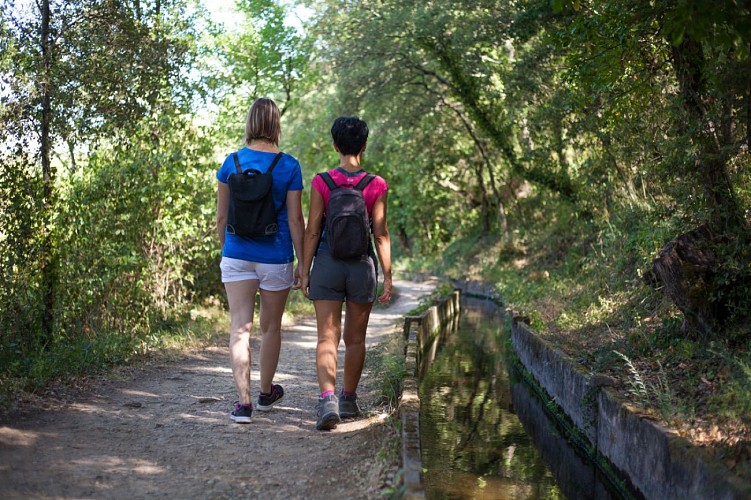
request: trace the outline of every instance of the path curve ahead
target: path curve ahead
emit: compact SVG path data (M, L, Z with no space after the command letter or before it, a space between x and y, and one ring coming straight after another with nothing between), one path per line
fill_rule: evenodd
M317 392L314 358L316 341L315 322L311 318L283 329L282 351L276 381L285 386L285 399L270 412L254 412L252 424L235 424L228 419L232 402L236 399L226 347L210 348L130 374L127 380L98 382L90 393L64 405L30 409L0 422L0 498L286 498L379 498L380 481L376 455L387 432L376 414L344 422L331 432L315 431ZM419 305L419 298L433 291L435 283L429 281L418 283L398 280L394 283L398 296L388 309L374 309L366 341L372 346L401 327L402 315ZM253 336L253 392L257 392L259 337ZM368 373L364 374L359 393L377 397L379 388L370 386ZM344 347L340 347L339 382Z

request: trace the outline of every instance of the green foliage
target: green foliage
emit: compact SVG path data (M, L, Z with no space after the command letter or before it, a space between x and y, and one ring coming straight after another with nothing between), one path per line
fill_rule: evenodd
M366 361L367 368L371 371L374 378L379 381L382 399L387 406L386 412L390 413L397 408L402 391L402 382L405 370L404 365L404 339L398 335L392 335L384 342L368 350Z
M313 302L303 295L302 291L298 290L299 291L291 291L288 297L285 309L285 313L294 318L301 317L312 317L315 313Z
M3 386L38 385L61 374L73 374L128 361L133 356L165 348L169 325L182 323L193 304L224 294L218 279L219 253L215 238L215 152L237 147L243 138L244 111L237 115L237 101L244 110L253 96L269 93L290 110L306 74L308 42L283 22L287 9L274 2L242 2L238 7L247 17L247 33L226 32L201 17L205 12L182 0L124 3L51 2L49 67L42 65L38 45L41 20L38 10L2 9L2 37L0 112L3 133L0 216L0 263L5 271L0 278L0 328L6 333L0 346ZM39 128L41 94L35 82L49 80L48 94L56 113L51 118L51 151L40 151L32 132ZM209 109L202 116L219 110L209 127L200 128L193 116L201 104ZM39 168L39 156L54 154L50 177L44 177ZM294 312L311 314L310 303L304 300L292 300Z
M726 353L721 353L720 357L730 368L730 373L728 383L729 387L728 390L713 398L710 403L721 416L729 418L739 418L748 425L751 414L751 360L747 353L733 358Z
M715 246L719 265L716 271L717 276L713 285L713 292L709 298L718 310L718 315L721 321L720 325L726 327L730 330L728 337L732 340L738 342L743 342L747 339L748 331L737 331L736 325L748 325L751 320L751 289L748 285L751 281L751 236L744 234L735 239Z
M331 1L317 3L316 33L322 50L317 57L331 62L327 80L336 91L329 105L364 114L375 126L368 157L392 183L390 222L402 253L422 257L440 252L473 259L470 235L512 238L533 230L542 217L566 217L568 213L593 223L594 237L601 248L615 249L608 240L631 236L622 241L625 259L614 264L627 270L649 261L657 249L676 234L718 217L734 221L731 212L748 214L748 170L746 109L749 54L741 42L747 33L747 10L726 2L704 18L702 8L680 3L617 2L461 2L448 9L442 3L410 4L388 1L373 5ZM693 115L678 51L689 55L686 37L701 43L705 61L690 68L702 77L702 116ZM733 271L719 280L729 288L717 302L746 302L740 282L747 275ZM722 151L712 150L706 137L713 123L725 123L723 133L714 137ZM728 225L728 237L735 239L744 232L744 225ZM570 272L573 276L592 254L585 251ZM687 31L685 19L704 19ZM638 222L641 217L656 223L654 228Z
M138 3L139 10L114 2L52 4L50 23L55 45L49 60L50 98L56 110L51 123L51 151L43 151L31 132L38 127L39 94L32 84L42 79L35 30L40 29L35 10L15 18L16 10L4 10L3 27L11 37L2 60L4 91L0 96L3 130L7 132L2 152L0 221L0 263L4 269L0 283L0 327L5 333L0 348L1 379L12 385L14 379L35 386L63 374L73 374L127 361L131 356L161 346L158 333L167 318L183 315L192 300L211 294L207 273L215 274L218 252L212 239L214 187L205 163L212 144L190 123L187 111L195 86L183 77L195 53L194 18L186 14L185 2ZM54 152L53 166L43 175L39 167L39 157ZM81 22L70 24L64 38L57 36L74 16Z
M453 293L455 289L450 280L442 279L436 285L432 292L424 296L420 297L418 306L407 313L406 316L417 316L423 313L431 307L444 301Z
M541 311L534 310L529 312L529 319L530 323L529 324L532 329L538 332L547 330L547 326L544 320Z
M0 23L0 268L0 365L18 375L53 371L43 356L62 366L80 356L94 365L127 359L124 353L160 343L144 339L186 313L191 303L222 295L216 272L220 252L213 238L215 169L226 153L242 145L244 116L253 97L271 95L284 110L282 148L300 158L306 178L337 163L328 132L335 116L359 114L372 128L364 166L389 181L389 223L396 259L412 258L400 267L490 280L511 308L530 315L536 328L578 335L596 346L580 357L605 364L617 349L638 364L641 356L659 356L664 366L701 359L703 346L683 338L678 311L642 282L656 252L676 235L708 222L717 234L715 279L709 296L731 349L746 348L751 314L749 218L751 202L751 158L748 151L751 67L748 8L735 2L558 1L402 2L306 2L314 13L302 32L284 22L292 4L263 0L240 0L238 29L215 26L186 0L134 2L51 2L49 53L41 54L41 16L33 5L23 14L4 0ZM311 304L294 293L289 301L292 313L309 314ZM50 119L51 147L40 146L41 123ZM54 113L45 111L43 95L49 95ZM53 159L46 173L39 165L48 156Z
M304 94L303 90L313 75L310 62L311 42L284 21L289 12L289 6L270 0L241 0L236 3L239 20L237 25L224 31L219 29L206 41L209 46L205 55L206 77L212 90L212 103L211 135L216 148L223 155L244 145L245 117L252 102L258 97L270 97L279 105L283 117L298 106ZM286 138L292 125L284 118L283 123L283 138L282 149L294 155Z
M91 361L116 357L139 343L142 337L157 328L164 318L184 311L196 297L207 294L208 273L214 275L218 263L212 228L213 216L210 209L214 194L201 158L200 141L183 143L188 129L176 126L175 120L165 120L164 140L173 130L182 130L172 145L163 140L163 150L121 148L91 157L86 171L66 179L61 185L59 206L64 209L55 218L56 249L59 255L55 307L55 339L40 346L29 332L39 331L40 312L23 308L41 304L39 276L25 266L16 265L17 273L10 273L2 289L9 294L24 286L27 292L14 296L24 300L7 302L2 316L11 343L2 358L13 359L19 355L28 360L31 378L37 373L55 374L51 367L57 367L64 372L66 359L73 362L77 353L85 356L79 362L83 368ZM146 137L151 137L154 129L146 126ZM67 369L78 371L75 364Z

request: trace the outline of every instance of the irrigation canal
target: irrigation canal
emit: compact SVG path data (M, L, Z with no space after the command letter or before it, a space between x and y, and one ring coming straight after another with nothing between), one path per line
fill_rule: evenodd
M420 387L420 433L425 494L428 499L604 499L617 498L600 479L597 469L570 446L546 413L543 405L512 367L509 355L511 349L502 310L494 302L463 298L460 319L439 335L434 346L425 346Z

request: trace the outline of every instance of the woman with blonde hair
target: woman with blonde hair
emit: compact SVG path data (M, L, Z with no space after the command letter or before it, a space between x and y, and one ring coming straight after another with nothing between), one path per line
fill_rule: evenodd
M260 308L259 319L261 342L259 357L260 377L260 389L255 408L262 411L268 411L283 398L284 391L281 385L273 383L281 349L281 321L289 292L292 287L299 288L300 277L298 268L293 269L294 258L301 259L304 228L301 200L303 186L300 164L293 156L280 152L281 126L280 111L272 99L260 98L253 103L248 113L246 123L245 147L227 157L216 175L218 182L216 230L222 247L221 275L227 295L230 315L230 361L238 398L230 417L236 423L250 423L253 410L251 399L251 369L250 334L253 324L256 294L260 293ZM230 201L229 176L239 170L246 171L251 168L265 173L276 160L272 170L273 184L273 199L277 214L278 231L273 234L256 237L246 237L235 234L227 224Z

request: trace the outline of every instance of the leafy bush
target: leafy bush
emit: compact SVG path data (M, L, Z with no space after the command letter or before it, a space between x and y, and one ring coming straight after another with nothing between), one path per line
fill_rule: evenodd
M0 359L4 372L34 385L64 373L76 373L108 364L124 362L133 354L158 346L158 341L146 339L153 331L162 329L165 319L185 316L194 298L209 295L213 291L199 288L213 282L203 276L212 275L218 283L218 248L214 235L214 182L203 162L207 154L207 145L179 120L161 120L158 125L163 127L161 148L156 150L151 142L154 123L144 122L143 136L132 137L126 147L103 148L90 156L87 167L60 179L57 186L59 213L51 220L49 236L54 246L54 258L49 261L55 272L51 290L44 288L40 271L34 263L43 243L40 236L23 240L23 226L10 231L0 256L10 269L0 284L0 296L9 298L0 312L0 325L6 333L0 346ZM42 328L44 305L50 293L54 300L52 337L45 336ZM21 213L25 203L19 196L4 209L11 213Z

